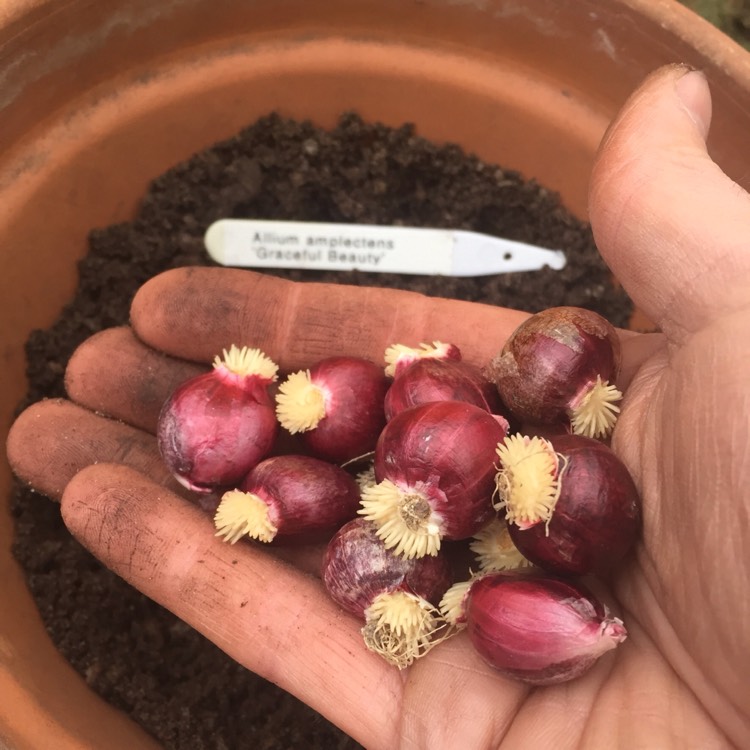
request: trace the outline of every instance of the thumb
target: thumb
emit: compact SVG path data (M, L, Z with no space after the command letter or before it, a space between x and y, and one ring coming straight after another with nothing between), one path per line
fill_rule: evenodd
M722 172L708 154L705 141L711 118L711 98L705 75L682 66L668 66L653 73L629 99L603 140L594 168L589 199L592 230L604 259L640 309L676 342L721 316L746 306L750 298L750 196Z

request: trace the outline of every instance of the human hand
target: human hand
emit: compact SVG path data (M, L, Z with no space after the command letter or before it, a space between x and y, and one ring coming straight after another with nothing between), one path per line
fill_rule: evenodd
M705 154L704 138L710 116L709 94L701 77L673 67L659 71L633 96L607 137L592 178L591 215L598 246L638 306L665 331L663 335L624 335L623 384L629 387L612 443L637 481L644 503L644 537L607 592L628 626L629 639L576 682L534 690L500 676L481 661L462 634L442 644L401 673L364 648L359 623L332 604L316 577L320 550L270 550L251 544L227 545L214 537L210 518L186 500L160 461L153 436L160 405L174 386L232 343L257 345L289 372L336 352L378 359L391 342L441 339L458 342L466 359L483 365L524 317L523 313L389 290L294 284L246 272L217 269L178 270L161 275L144 286L132 304L132 327L99 333L83 345L70 362L66 378L70 401L35 404L20 417L9 436L8 454L16 473L42 492L61 499L63 516L71 532L111 569L204 634L243 665L301 698L369 748L426 747L721 747L750 741L750 619L747 610L750 499L740 486L748 468L748 358L740 349L750 318L747 308L749 256L742 246L750 231L750 197L725 177ZM677 96L678 79L691 110Z

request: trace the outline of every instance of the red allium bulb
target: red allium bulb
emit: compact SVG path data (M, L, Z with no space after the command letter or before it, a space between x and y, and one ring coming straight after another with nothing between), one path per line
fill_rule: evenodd
M217 488L234 484L271 451L278 429L268 387L276 378L277 366L259 350L232 346L221 357L216 357L212 371L196 376L178 386L163 405L158 421L157 436L159 450L166 465L183 485L195 491L210 492Z
M453 344L437 341L431 344L423 343L416 349L402 344L392 345L386 349L385 356L386 367L385 374L390 377L398 377L403 370L416 361L427 359L433 359L441 361L460 361L462 356L458 347Z
M276 400L276 414L281 425L292 434L298 433L307 449L317 457L337 463L344 462L372 451L385 421L383 402L389 383L381 369L373 363L363 359L351 357L333 357L321 361L309 369L292 374L280 385Z
M598 658L625 640L627 632L621 620L610 615L607 607L582 586L533 571L489 573L455 585L447 591L439 607L448 622L466 629L471 643L482 658L491 666L508 676L535 686L553 685L579 677L591 668Z
M506 439L499 452L502 467L499 475L500 497L499 505L505 509L511 538L522 554L532 562L554 573L577 575L606 572L620 561L631 548L638 534L641 519L639 494L629 471L613 451L604 444L596 440L575 435L553 436L547 443L550 463L555 463L559 470L550 472L537 455L526 461L521 444L507 450L508 443L519 442L519 437ZM543 514L538 523L530 523L534 516L523 509L534 507L549 508L549 514ZM546 498L557 498L546 506ZM514 523L515 518L523 519L521 525ZM532 496L535 491L541 493L536 500ZM532 475L536 467L541 475Z
M294 538L310 539L320 533L333 530L356 516L360 498L359 487L354 478L340 467L312 457L293 455L281 455L265 459L252 469L236 490L225 492L214 516L217 535L232 544L245 536L263 542L290 541Z
M507 522L494 517L475 534L469 546L476 558L480 572L489 572L505 570L512 570L532 565L521 553L515 545L511 537Z
M386 548L371 523L361 518L346 523L332 538L327 548L322 567L322 581L331 598L343 608L365 622L362 632L366 646L399 668L405 667L424 654L436 643L435 635L445 625L435 606L452 582L450 566L442 555L406 560Z
M597 438L606 437L613 429L619 410L617 403L623 395L613 384L620 370L620 344L614 327L598 313L575 307L554 307L531 316L515 330L499 354L493 358L487 369L487 377L496 384L501 399L519 420L542 424L550 424L563 421L569 423L574 433Z
M492 517L496 448L506 435L505 428L488 412L466 402L438 401L413 407L398 414L386 425L377 443L374 462L377 485L363 489L360 514L375 524L386 547L408 558L437 554L442 538L454 540L469 538Z
M482 374L480 369L468 363L447 359L418 359L400 369L385 397L385 413L388 420L404 409L424 403L447 400L468 402L495 415L500 415L502 406L495 387Z

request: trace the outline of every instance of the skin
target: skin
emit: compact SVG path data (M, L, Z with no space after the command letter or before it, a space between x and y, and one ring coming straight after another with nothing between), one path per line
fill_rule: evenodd
M389 342L457 341L470 361L485 363L524 317L523 313L388 290L298 285L245 272L212 269L171 271L145 284L132 303L132 327L105 332L83 344L66 372L70 401L38 403L18 418L8 440L8 455L16 473L48 496L60 498L63 517L71 532L114 571L206 635L240 663L298 696L369 748L669 748L750 746L750 496L743 483L750 474L750 358L744 345L750 325L750 197L709 159L704 142L711 116L710 92L703 76L678 66L657 71L634 93L606 135L592 175L590 216L600 251L639 307L664 333L623 335L623 386L629 387L612 445L632 472L644 500L644 533L631 558L603 587L603 595L626 622L630 638L579 680L562 686L534 690L499 676L483 664L462 634L444 643L406 671L398 672L362 648L358 623L328 600L316 575L320 550L272 553L249 544L227 545L212 536L211 519L183 499L159 462L152 434L161 399L184 377L230 343L257 345L288 372L335 352L379 359ZM93 411L117 416L125 425L109 421Z

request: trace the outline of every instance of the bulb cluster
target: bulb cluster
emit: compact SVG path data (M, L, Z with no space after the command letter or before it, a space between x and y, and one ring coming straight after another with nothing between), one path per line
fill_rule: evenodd
M555 308L528 318L484 369L465 362L457 345L438 341L413 348L397 342L386 350L384 366L352 356L331 356L276 383L278 367L260 350L233 347L215 360L213 370L181 384L163 406L158 427L158 443L165 462L180 482L201 495L200 505L213 511L216 535L228 542L280 543L327 539L321 578L332 599L361 620L364 645L400 669L408 666L446 638L464 629L480 655L497 670L532 684L552 684L576 677L626 637L625 625L576 580L579 576L606 572L622 561L636 538L640 523L640 500L629 472L605 442L615 423L622 394L615 386L619 365L619 341L613 328L598 315L576 308ZM458 582L450 555L460 547L476 558Z

